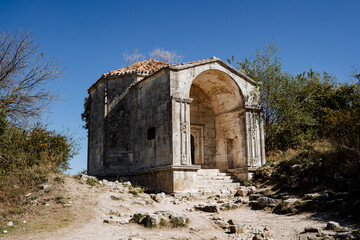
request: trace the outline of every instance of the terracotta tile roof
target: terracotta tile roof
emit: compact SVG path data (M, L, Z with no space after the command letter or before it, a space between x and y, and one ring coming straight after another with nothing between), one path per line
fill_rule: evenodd
M145 75L150 75L164 68L169 66L173 64L171 64L153 59L148 59L150 60L145 60L134 63L131 65L124 68L119 69L111 71L102 75L101 78L115 77L118 76L133 74Z
M209 60L213 60L218 59L214 57L212 58L206 59L190 62L178 64L176 65L156 60L151 58L148 60L143 60L132 64L124 68L119 69L108 72L104 74L88 89L89 91L98 85L103 81L109 78L113 78L120 77L126 75L130 75L134 74L143 76L144 78L132 83L132 87L136 85L154 74L165 68L173 68L184 67L187 65L195 64L200 62L204 62Z

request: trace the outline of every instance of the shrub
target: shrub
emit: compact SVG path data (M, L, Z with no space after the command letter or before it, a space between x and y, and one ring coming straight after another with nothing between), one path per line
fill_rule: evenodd
M38 185L47 181L49 173L57 173L69 169L69 161L76 153L76 147L74 142L71 138L53 131L48 131L42 124L37 124L33 127L29 129L21 128L7 122L3 112L0 116L0 202L6 202L14 204L18 203L26 192ZM61 178L56 178L54 181L62 182Z
M94 177L95 178L88 178L86 182L88 185L93 186L94 186L98 183L98 179Z

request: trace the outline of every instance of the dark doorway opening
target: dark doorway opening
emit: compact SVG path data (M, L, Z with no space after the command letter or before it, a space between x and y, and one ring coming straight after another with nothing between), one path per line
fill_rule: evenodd
M195 164L195 140L193 135L192 134L190 135L191 141L191 163L194 164Z

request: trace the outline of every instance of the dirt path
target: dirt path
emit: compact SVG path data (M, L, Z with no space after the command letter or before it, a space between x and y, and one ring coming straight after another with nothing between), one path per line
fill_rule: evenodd
M201 203L210 204L216 201L212 199L179 199L169 196L164 197L160 203L153 201L148 194L142 193L137 196L129 193L129 189L120 184L97 185L93 187L83 183L76 179L68 177L63 187L64 194L68 194L71 199L71 206L67 208L73 216L72 220L68 226L52 231L45 231L29 229L25 232L3 236L6 239L122 239L245 239L252 239L255 233L268 229L270 234L269 239L289 240L294 239L306 239L306 234L299 234L308 226L324 228L327 221L315 219L309 214L302 214L290 216L284 215L278 215L263 211L255 211L244 205L237 209L222 211L218 213L208 213L194 210L194 205ZM190 221L187 227L174 228L169 226L152 228L147 228L135 223L126 223L135 212L152 213L159 210L185 214ZM234 234L227 232L216 224L214 218L226 222L232 218L235 222L244 225L244 233ZM60 219L53 219L51 215L47 219L49 224L56 223ZM228 198L224 197L219 200L226 202ZM110 223L103 223L107 219Z

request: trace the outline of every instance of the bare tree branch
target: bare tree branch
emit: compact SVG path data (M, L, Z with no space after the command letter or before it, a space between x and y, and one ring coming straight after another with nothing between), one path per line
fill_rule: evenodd
M44 58L43 54L39 52L39 48L33 39L31 33L27 32L20 34L4 33L0 33L0 110L5 111L8 117L17 122L27 119L39 117L49 104L57 97L46 88L46 84L50 81L59 78L62 72L57 61Z

